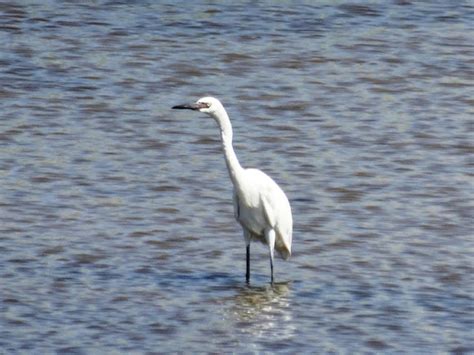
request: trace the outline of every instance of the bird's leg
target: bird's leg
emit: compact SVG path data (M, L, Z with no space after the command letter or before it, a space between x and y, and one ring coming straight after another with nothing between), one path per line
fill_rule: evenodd
M265 235L267 243L268 243L270 256L271 279L271 281L272 286L274 282L273 269L274 250L275 242L275 233L274 229L268 229L266 230L265 231Z
M250 249L251 237L251 233L245 228L243 228L243 234L246 246L246 282L249 283L250 279Z
M249 283L250 277L250 244L247 244L246 251L246 282Z
M273 286L274 281L273 266L273 253L271 253L270 258L271 275L271 283Z

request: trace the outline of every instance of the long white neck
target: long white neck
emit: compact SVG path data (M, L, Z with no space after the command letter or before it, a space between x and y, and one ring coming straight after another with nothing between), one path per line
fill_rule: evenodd
M236 185L238 180L242 173L243 169L239 162L237 157L234 151L232 143L233 133L231 123L226 111L223 107L222 109L212 115L218 124L220 129L221 134L221 138L225 160L228 169L229 175L234 185Z

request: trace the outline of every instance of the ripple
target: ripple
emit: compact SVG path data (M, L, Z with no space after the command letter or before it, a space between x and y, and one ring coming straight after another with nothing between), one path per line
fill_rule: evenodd
M145 353L160 352L286 352L301 353L320 352L410 352L419 348L428 353L468 352L472 318L471 255L472 215L470 207L472 164L472 100L468 92L472 70L471 10L454 2L424 3L397 1L359 4L247 4L147 3L142 6L128 2L46 3L28 6L5 2L0 7L0 35L5 36L1 64L0 179L0 261L2 313L0 347L7 352ZM293 255L289 261L275 260L276 280L292 280L269 285L268 248L252 244L250 285L245 284L245 247L240 226L233 220L232 189L222 157L218 128L199 114L173 112L170 106L214 94L224 101L232 119L236 152L243 166L260 167L282 185L291 202L294 216Z

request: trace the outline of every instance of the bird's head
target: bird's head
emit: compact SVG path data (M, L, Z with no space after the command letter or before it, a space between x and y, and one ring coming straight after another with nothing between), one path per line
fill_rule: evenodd
M195 103L179 105L171 107L174 109L188 109L198 111L214 116L224 109L223 106L219 100L213 97L204 97L197 100Z

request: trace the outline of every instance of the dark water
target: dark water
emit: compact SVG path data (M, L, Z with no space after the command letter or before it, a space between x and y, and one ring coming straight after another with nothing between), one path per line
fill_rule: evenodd
M33 3L14 1L0 4L0 279L0 349L6 353L240 352L395 353L466 353L474 351L473 221L474 7L472 1L300 2L163 2L49 1ZM244 283L245 250L240 228L233 219L231 190L214 121L197 113L172 111L169 107L210 94L222 99L233 121L236 151L244 166L261 168L279 182L291 200L295 222L292 260L276 260L276 285L270 287L267 248L253 244L251 285Z

